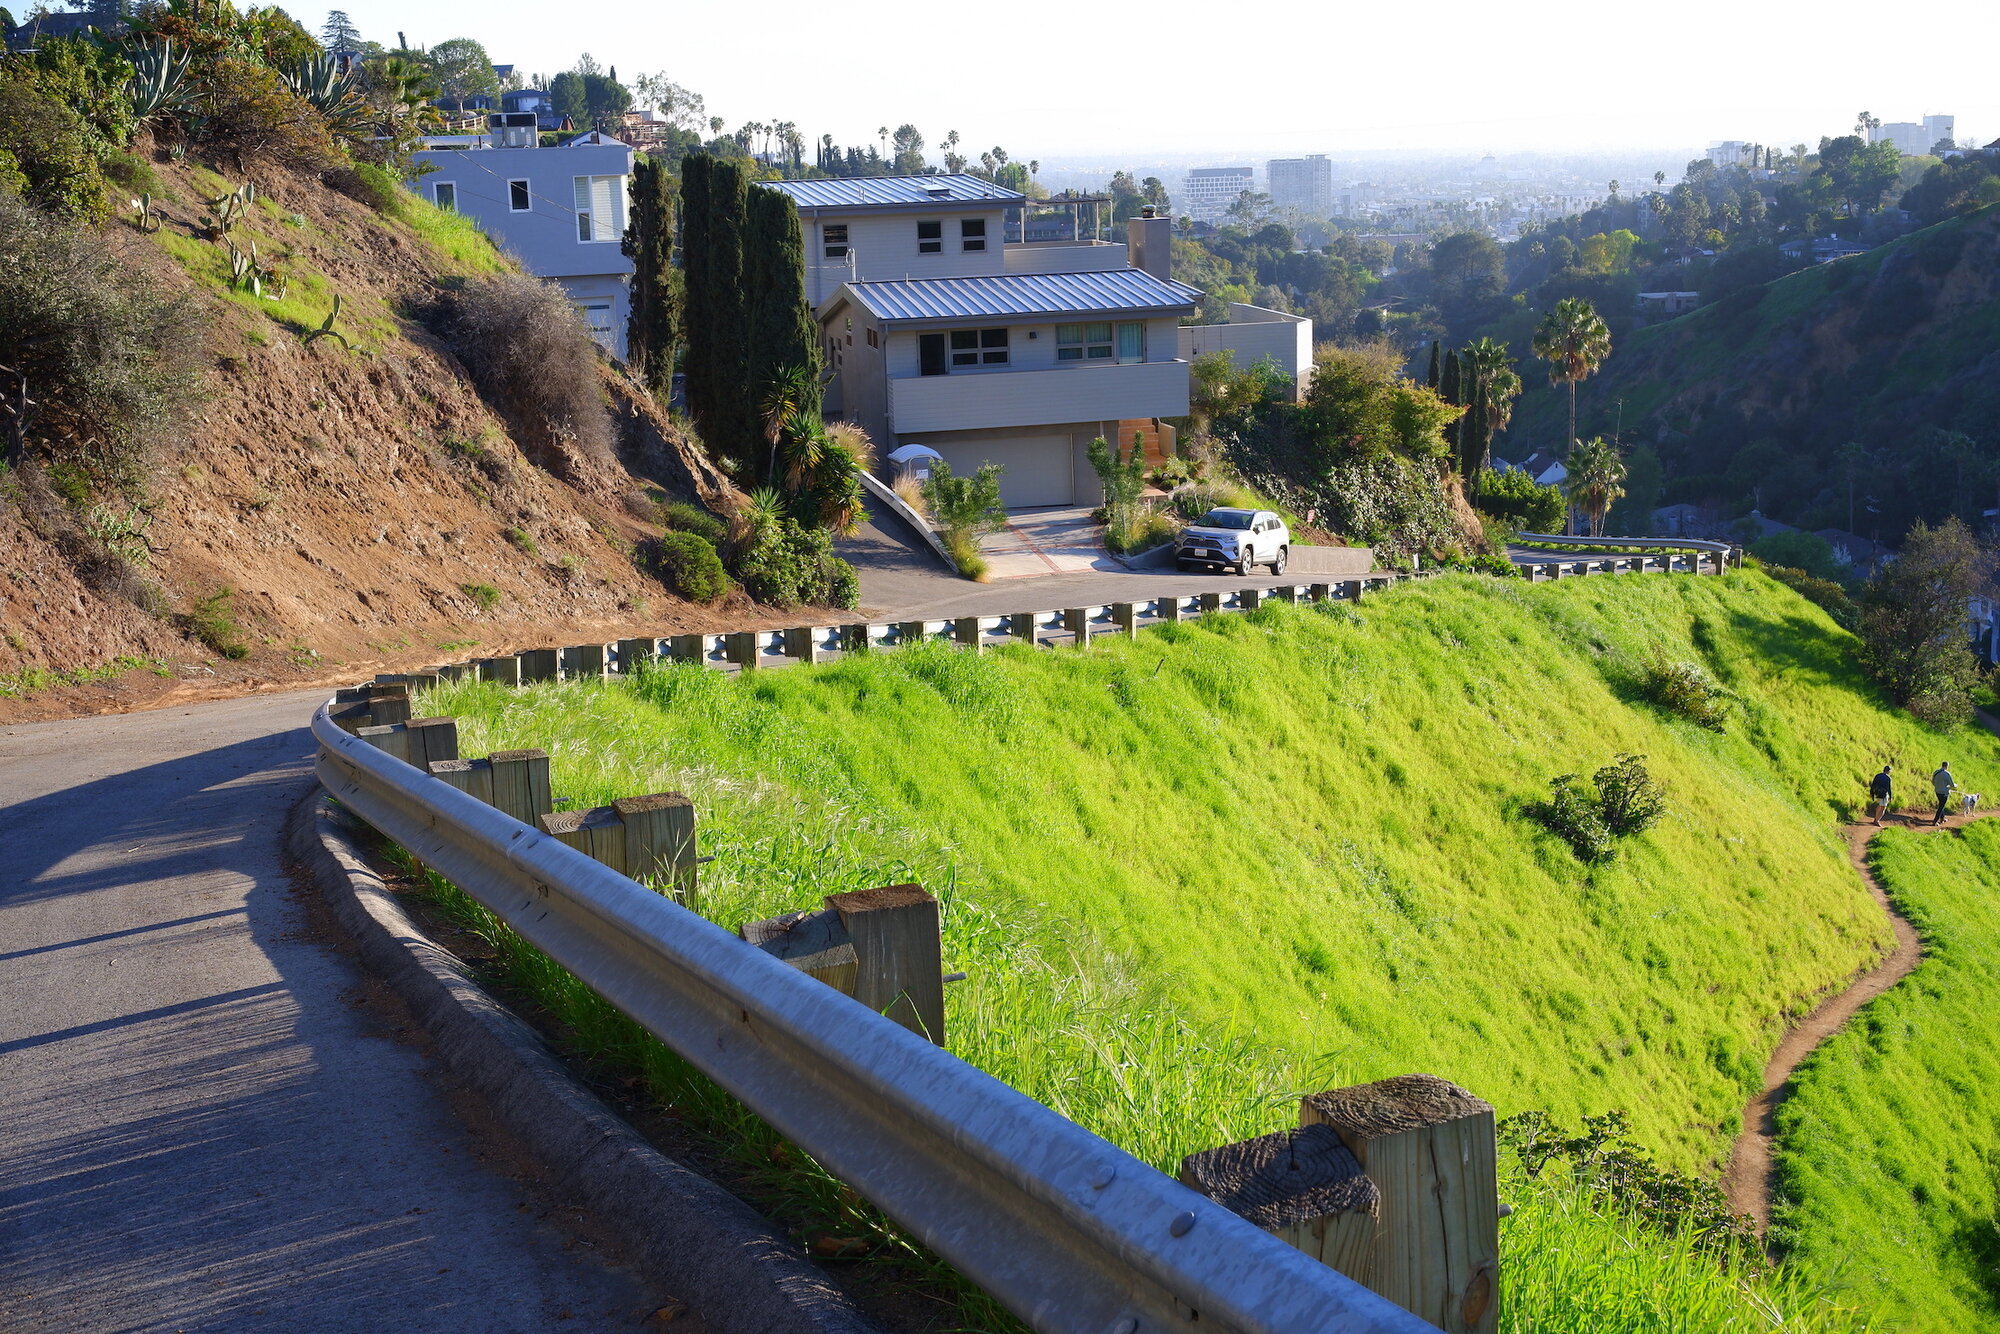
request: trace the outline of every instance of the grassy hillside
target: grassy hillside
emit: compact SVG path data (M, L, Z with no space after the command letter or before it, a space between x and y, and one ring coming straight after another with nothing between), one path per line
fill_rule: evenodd
M1580 432L1586 436L1622 429L1624 441L1657 447L1667 470L1667 500L1713 499L1746 509L1760 502L1765 513L1809 526L1847 525L1845 472L1834 455L1848 441L1880 452L1861 466L1857 493L1880 496L1882 533L1900 533L1917 514L1929 518L1990 504L1990 479L1970 478L1954 462L1908 448L1921 427L1962 432L1991 450L2000 444L1992 425L2000 408L1991 353L2000 343L2000 205L1938 224L1863 254L1739 291L1685 316L1620 339L1602 371L1580 387ZM1506 439L1517 443L1557 440L1565 433L1566 400L1559 393L1531 392L1524 396Z
M1938 742L1880 706L1847 662L1844 637L1810 606L1756 574L1717 579L1596 580L1539 588L1457 576L1405 587L1356 609L1272 609L1248 618L1214 618L1088 652L900 653L739 681L678 669L630 686L504 693L462 685L432 706L468 717L469 747L550 746L565 794L586 801L676 787L696 795L724 882L755 886L717 914L779 911L873 878L910 874L946 891L960 916L1030 924L1047 949L1111 954L1177 1016L1264 1047L1285 1064L1340 1084L1420 1069L1461 1081L1508 1111L1541 1106L1565 1116L1624 1106L1644 1139L1684 1167L1718 1159L1784 1020L1881 951L1888 935L1830 832L1883 756L1914 774L1934 765ZM1589 869L1519 812L1558 773L1593 771L1619 751L1643 752L1672 795L1672 814L1609 866ZM1635 701L1631 678L1653 652L1705 662L1742 700L1728 734L1703 732ZM1989 740L1954 739L1952 751L1974 789L2000 773Z
M1802 1269L1836 1279L1911 1330L1960 1330L2000 1326L2000 1180L2000 1053L1995 1046L1995 1016L2000 1013L2000 940L1995 908L2000 902L2000 824L1979 821L1957 836L1888 831L1873 844L1871 865L1923 938L1927 955L1910 978L1869 1005L1848 1028L1820 1048L1797 1076L1795 1093L1779 1108L1781 1194L1774 1232Z

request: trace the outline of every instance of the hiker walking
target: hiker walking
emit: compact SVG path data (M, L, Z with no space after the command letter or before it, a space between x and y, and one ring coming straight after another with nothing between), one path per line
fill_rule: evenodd
M1947 762L1942 762L1939 768L1932 776L1933 785L1937 800L1937 811L1932 823L1936 825L1945 820L1956 784Z
M1874 824L1879 826L1887 813L1892 796L1893 784L1891 765L1885 762L1884 768L1870 781L1869 789L1873 807L1872 815Z

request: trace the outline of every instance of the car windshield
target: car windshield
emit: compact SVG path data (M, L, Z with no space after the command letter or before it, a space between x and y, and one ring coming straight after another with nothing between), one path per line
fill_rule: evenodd
M1223 509L1209 511L1200 521L1200 526L1216 528L1246 530L1251 527L1254 516L1250 511Z

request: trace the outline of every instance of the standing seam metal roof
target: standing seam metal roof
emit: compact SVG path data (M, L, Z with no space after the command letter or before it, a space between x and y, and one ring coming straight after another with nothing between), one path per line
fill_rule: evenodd
M1142 270L1130 269L1091 272L854 282L844 285L858 303L884 320L923 320L1068 313L1175 312L1192 308L1203 294L1198 290L1172 280L1164 281Z
M1011 204L1022 202L1026 196L977 177L959 174L858 178L770 181L758 183L790 195L799 208L894 206L980 202ZM934 190L947 190L951 193L941 198L930 193Z

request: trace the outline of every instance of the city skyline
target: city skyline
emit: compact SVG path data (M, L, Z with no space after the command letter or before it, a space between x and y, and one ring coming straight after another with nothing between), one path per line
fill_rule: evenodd
M1767 42L1670 41L1650 15L1603 13L1571 32L1495 7L1445 2L1428 17L1424 33L1448 35L1422 47L1404 20L1386 9L1339 13L1305 6L1272 17L1284 51L1327 51L1322 69L1271 68L1252 79L1233 61L1209 93L1195 66L1205 48L1186 23L1132 27L1126 10L1067 10L1055 48L1048 25L997 21L981 27L976 56L911 0L881 0L864 14L781 0L746 39L741 13L706 6L664 11L583 7L551 25L546 7L515 0L417 7L380 0L349 0L343 7L366 38L393 46L399 29L417 46L465 36L482 41L496 62L553 75L587 52L626 75L660 71L699 94L731 128L751 120L792 120L812 139L829 132L840 145L875 143L878 127L916 123L932 156L950 129L976 152L998 143L1021 159L1131 154L1229 154L1219 162L1347 151L1572 152L1743 139L1787 145L1850 132L1860 109L1892 122L1953 113L1963 136L2000 134L2000 93L1985 67L2000 17L1966 9L1949 40L1929 45L1923 61L1890 60L1848 26L1795 24L1790 7L1757 0L1731 16L1736 30L1754 34L1763 19L1786 36L1781 52ZM1096 115L1080 115L1078 74L1097 50L1115 62ZM827 77L829 56L848 47L864 53L837 83ZM328 10L298 6L294 17L317 30ZM1579 99L1558 105L1558 89Z

